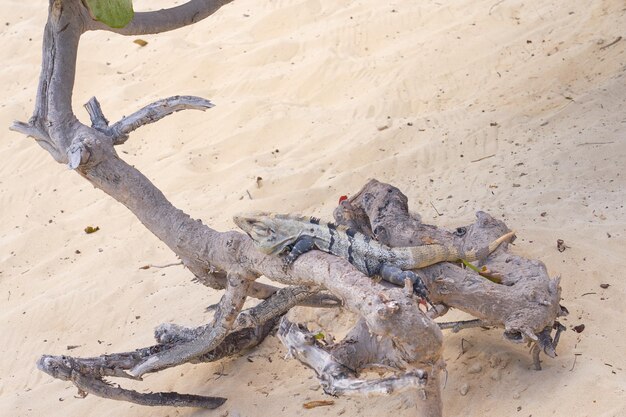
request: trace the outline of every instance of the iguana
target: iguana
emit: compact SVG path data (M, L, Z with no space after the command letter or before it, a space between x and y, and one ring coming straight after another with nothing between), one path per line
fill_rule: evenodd
M253 239L262 252L273 255L277 255L289 251L284 260L286 265L290 265L302 254L313 249L317 249L344 258L367 276L378 276L393 284L403 286L406 278L412 281L415 294L432 304L428 298L428 290L418 275L410 270L424 267L445 261L456 261L462 259L470 262L484 259L502 243L511 239L515 233L510 231L485 247L474 250L465 251L454 246L435 244L411 247L388 247L352 229L331 223L321 222L318 218L293 215L288 215L258 212L234 215L234 222Z

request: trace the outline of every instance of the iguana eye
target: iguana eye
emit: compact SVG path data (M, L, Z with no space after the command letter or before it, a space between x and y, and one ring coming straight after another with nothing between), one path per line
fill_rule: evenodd
M256 234L261 237L265 237L270 236L274 234L273 230L270 229L266 227L261 227L256 229Z

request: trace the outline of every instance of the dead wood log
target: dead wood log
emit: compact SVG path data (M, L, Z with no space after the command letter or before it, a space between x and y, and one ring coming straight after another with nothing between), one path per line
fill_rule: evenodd
M539 353L542 349L548 356L554 357L560 333L565 328L555 319L568 311L559 305L560 295L559 279L550 279L544 265L540 262L523 258L509 253L509 244L504 244L477 266L484 267L483 276L470 268L464 268L461 263L440 263L417 271L429 288L430 298L439 304L428 312L431 318L442 316L453 306L474 315L478 319L439 324L441 328L456 331L477 326L504 327L506 338L514 342L527 342L533 345L531 351L536 370L540 368ZM283 319L278 334L291 355L315 371L325 391L332 395L373 394L398 392L410 388L416 388L428 398L428 392L423 389L430 377L439 375L436 367L431 368L433 374L416 369L403 374L391 339L377 337L365 320L360 320L340 343L324 344L306 328ZM408 213L408 199L395 187L371 179L352 199L341 202L334 213L336 221L391 246L413 246L436 243L470 249L480 247L509 231L505 224L482 212L477 213L478 221L471 225L457 228L454 232L422 223L418 216ZM391 375L383 378L363 379L362 374L371 369L391 371ZM556 332L552 338L553 328Z
M568 313L560 304L559 278L550 279L544 264L540 261L528 259L509 253L509 243L504 243L477 267L489 273L487 278L469 268L463 268L461 264L442 263L420 269L419 273L430 291L430 298L435 302L464 311L480 319L482 324L505 328L504 335L508 340L519 343L531 343L550 357L554 357L559 330L552 338L551 330L560 328L556 319ZM483 212L477 212L477 221L470 225L458 227L453 231L422 223L419 217L408 212L408 198L397 188L371 179L354 197L340 203L334 214L337 221L370 235L390 246L412 246L431 243L450 244L469 249L479 247L510 230L504 223ZM534 356L535 367L540 369L537 352Z

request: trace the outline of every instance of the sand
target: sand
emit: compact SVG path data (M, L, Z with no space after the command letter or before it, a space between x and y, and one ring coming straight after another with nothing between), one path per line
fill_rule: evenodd
M265 2L238 0L194 26L156 36L141 36L149 43L142 48L128 38L108 33L89 33L82 39L74 97L76 113L85 122L89 119L81 105L97 95L109 120L115 120L156 99L177 94L192 94L212 99L217 106L206 112L185 111L137 131L118 151L157 184L175 205L219 230L233 229L233 213L254 209L304 213L329 219L340 195L355 193L370 177L396 185L408 196L411 208L429 222L448 227L470 223L478 209L490 212L519 232L514 252L544 261L552 275L561 275L563 304L570 310L556 360L545 359L543 371L534 371L527 348L504 341L499 330L469 330L444 337L448 376L443 395L446 416L626 416L625 260L626 252L626 40L612 41L626 35L626 10L622 1L502 1L410 2L290 0ZM304 411L301 403L325 398L312 372L293 360L284 360L285 350L274 336L246 356L216 364L186 365L151 376L135 387L142 390L167 390L229 397L218 411L145 407L93 397L77 400L75 387L36 370L35 361L42 354L89 356L150 345L154 326L166 321L195 326L211 318L203 309L219 299L220 293L191 282L191 274L181 267L141 270L142 265L176 262L176 258L122 206L53 159L34 142L6 129L13 120L27 120L33 110L47 2L5 0L0 26L0 79L2 83L0 161L0 416L347 416L414 415L414 397L408 394L390 398L336 398L333 406ZM338 311L318 313L301 309L295 316L318 323L349 323ZM173 1L135 1L136 9L167 7ZM563 239L569 248L560 253L555 240ZM101 228L89 236L82 231L89 225ZM571 328L584 323L582 334Z

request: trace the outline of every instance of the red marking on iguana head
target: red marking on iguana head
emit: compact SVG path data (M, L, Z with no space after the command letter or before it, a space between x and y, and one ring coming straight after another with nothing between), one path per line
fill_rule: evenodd
M340 204L342 202L347 200L349 198L345 195L341 195L343 196L340 196L339 201L338 203Z

